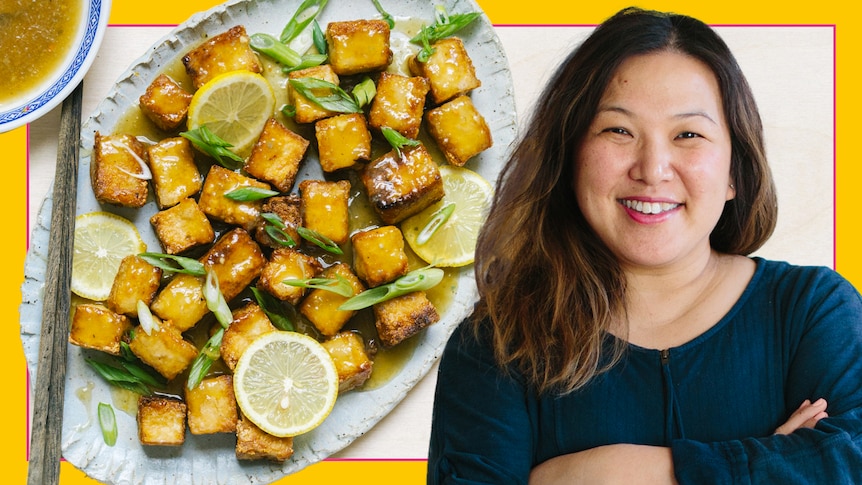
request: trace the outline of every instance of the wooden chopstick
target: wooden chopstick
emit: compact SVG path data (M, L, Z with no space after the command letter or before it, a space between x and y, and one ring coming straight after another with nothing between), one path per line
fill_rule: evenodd
M83 85L83 80L62 103L56 170L53 192L53 204L51 216L36 385L34 393L34 402L27 485L48 485L58 483L61 457L61 442L71 293L70 288L75 220Z

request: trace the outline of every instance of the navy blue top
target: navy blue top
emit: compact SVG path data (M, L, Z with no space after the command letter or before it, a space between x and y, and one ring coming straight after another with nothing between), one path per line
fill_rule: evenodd
M563 395L536 395L518 375L505 376L495 365L491 349L485 341L475 339L467 324L459 327L447 345L439 367L428 464L428 483L526 484L531 468L550 458L607 444L626 443L671 446L676 477L680 484L862 484L862 298L853 286L830 268L796 266L757 258L755 274L737 303L714 327L692 341L664 352L628 345L623 361L579 391ZM801 429L789 435L772 434L805 399L815 400L821 397L827 399L829 417L820 421L814 429Z

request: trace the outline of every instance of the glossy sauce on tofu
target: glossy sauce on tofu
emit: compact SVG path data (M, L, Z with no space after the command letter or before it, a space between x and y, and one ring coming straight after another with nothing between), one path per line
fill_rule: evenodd
M35 90L57 70L69 51L73 47L79 26L83 2L79 0L1 0L0 5L0 53L0 87L0 106L22 95Z

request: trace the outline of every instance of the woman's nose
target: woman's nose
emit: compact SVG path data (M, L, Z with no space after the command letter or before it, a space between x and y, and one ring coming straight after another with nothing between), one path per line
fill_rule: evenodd
M672 163L672 147L667 143L657 140L644 140L639 143L637 152L630 170L630 176L635 180L640 181L648 185L655 185L672 179L674 175Z

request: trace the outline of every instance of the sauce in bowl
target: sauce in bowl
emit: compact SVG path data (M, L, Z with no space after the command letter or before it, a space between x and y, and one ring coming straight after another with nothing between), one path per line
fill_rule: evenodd
M83 3L79 0L0 0L0 83L0 106L36 90L54 74L59 70L70 49L74 48L81 18Z

